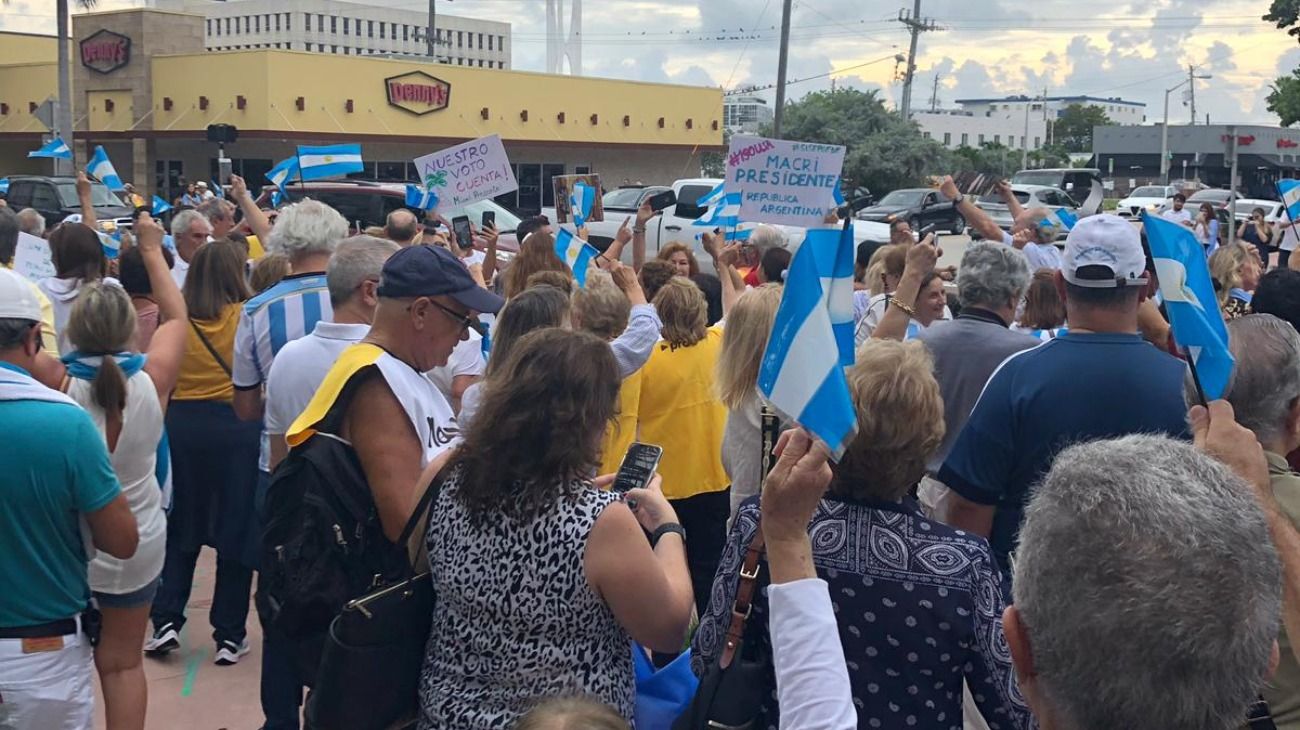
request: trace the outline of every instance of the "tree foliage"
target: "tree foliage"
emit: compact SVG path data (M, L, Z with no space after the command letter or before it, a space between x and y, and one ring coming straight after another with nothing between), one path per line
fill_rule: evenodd
M1111 124L1111 120L1100 106L1087 106L1076 104L1071 104L1061 111L1053 127L1053 135L1056 143L1066 152L1092 152L1093 127Z
M1287 33L1300 40L1300 0L1273 0L1268 13L1262 17L1263 20L1274 23L1278 29L1290 28Z
M1300 120L1300 69L1295 69L1291 75L1277 78L1271 86L1271 90L1266 98L1268 110L1278 115L1282 126L1290 126Z

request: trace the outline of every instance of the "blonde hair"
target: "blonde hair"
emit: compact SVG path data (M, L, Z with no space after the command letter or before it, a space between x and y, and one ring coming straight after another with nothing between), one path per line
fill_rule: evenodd
M614 710L592 699L581 697L566 697L546 700L532 709L514 726L514 730L628 730L628 723Z
M677 253L684 253L688 259L689 271L689 275L693 276L699 273L699 266L696 258L690 248L683 244L678 242L674 242L664 246L656 256L657 260L671 263L672 256Z
M691 281L683 277L672 277L656 294L653 302L662 322L661 335L672 349L692 346L704 339L707 334L707 303L701 290Z
M182 292L191 319L205 321L216 320L230 304L242 302L252 297L244 276L244 259L236 243L223 239L199 247L190 265Z
M529 276L526 282L525 289L529 289L538 286L550 286L557 289L570 296L574 294L575 282L574 277L565 272L557 271L539 271Z
M730 411L738 410L755 392L761 360L767 345L783 290L780 284L767 284L743 293L730 312L723 333L720 353L716 369L715 382L719 399Z
M907 244L892 244L878 248L871 258L865 274L865 278L870 296L876 296L885 293L884 279L887 274L900 278L905 265Z
M626 329L630 316L631 304L627 297L615 284L610 273L600 270L588 271L585 287L577 290L573 295L572 310L580 328L607 340L611 340L617 337Z
M275 253L268 253L255 263L249 278L250 286L253 292L258 293L263 292L278 283L290 274L290 262L288 257L283 254Z
M847 374L857 416L858 430L840 462L833 466L834 477L830 488L833 493L859 499L898 500L924 476L926 463L941 443L945 432L943 402L933 371L933 360L923 344L917 341L870 340L859 349L856 362Z
M1225 306L1230 296L1231 289L1242 287L1241 267L1253 257L1258 260L1257 255L1243 243L1237 242L1219 247L1209 258L1209 267L1210 273L1217 285L1216 297L1221 307Z
M136 313L129 295L119 286L95 282L83 285L70 313L66 331L69 342L82 354L103 356L102 362L92 383L92 395L96 404L107 413L118 413L125 407L127 392L126 378L112 355L131 349L137 324Z

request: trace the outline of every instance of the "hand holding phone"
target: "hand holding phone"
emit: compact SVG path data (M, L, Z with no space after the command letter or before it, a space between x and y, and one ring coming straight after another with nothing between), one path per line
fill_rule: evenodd
M468 216L458 216L452 220L452 226L458 246L463 249L469 249L473 248L473 234L471 225Z
M677 201L675 194L671 189L650 197L648 202L652 211L659 212L676 203Z
M485 229L490 228L495 228L495 211L487 210L482 213L481 227Z
M662 448L657 445L635 442L628 449L612 484L612 489L617 492L626 492L631 489L642 489L648 487L654 475L662 455Z

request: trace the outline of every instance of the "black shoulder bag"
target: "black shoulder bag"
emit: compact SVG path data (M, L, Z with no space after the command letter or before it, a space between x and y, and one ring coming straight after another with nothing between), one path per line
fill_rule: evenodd
M420 570L408 560L405 578L347 603L330 626L316 680L304 707L307 725L315 730L383 730L405 726L418 718L419 704L418 685L431 625L435 598L429 570ZM437 498L448 471L446 467L434 477L405 526L397 545L405 550L412 534Z

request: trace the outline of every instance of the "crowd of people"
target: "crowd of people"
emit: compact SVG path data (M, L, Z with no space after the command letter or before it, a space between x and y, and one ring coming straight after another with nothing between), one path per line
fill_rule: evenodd
M262 626L260 697L266 730L297 730L328 655L328 618L416 565L436 595L409 725L420 728L629 728L637 715L636 651L664 667L689 648L692 672L705 679L744 651L763 658L750 717L755 728L1175 728L1300 727L1300 607L1300 478L1288 461L1300 453L1300 272L1271 256L1275 232L1259 215L1241 226L1241 243L1219 243L1213 213L1199 223L1177 198L1172 214L1204 242L1237 365L1225 399L1200 404L1163 312L1139 225L1102 213L1065 229L1044 211L1012 205L1012 230L1004 232L946 178L938 189L986 240L967 245L958 267L939 267L939 247L897 222L889 242L861 244L855 266L856 361L845 371L858 428L839 458L764 401L756 383L798 242L762 225L743 243L706 231L698 249L676 244L647 252L645 231L655 212L643 205L580 281L556 252L557 230L541 217L519 224L517 256L499 258L490 225L467 247L431 216L397 210L383 226L357 233L335 209L308 198L263 211L238 176L220 198L195 185L167 227L142 210L113 259L104 251L91 207L80 220L47 227L36 211L0 209L0 264L11 269L20 229L47 240L55 275L36 282L0 269L0 585L0 728L89 728L97 673L108 730L141 730L149 707L144 662L180 649L200 551L217 552L210 620L215 664L236 665L247 655L250 601ZM358 574L330 584L321 627L285 591L316 589L322 563L307 542L288 542L332 508L358 517L321 525ZM662 447L654 478L625 492L610 487L633 441ZM350 490L341 509L292 492L319 470Z

